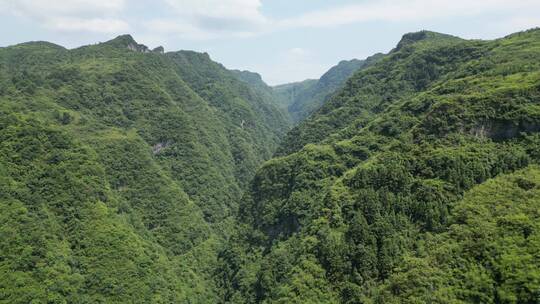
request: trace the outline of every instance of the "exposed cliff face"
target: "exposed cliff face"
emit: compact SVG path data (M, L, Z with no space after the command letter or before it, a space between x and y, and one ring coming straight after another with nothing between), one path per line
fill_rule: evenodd
M161 45L151 50L150 48L143 44L138 44L131 35L127 34L123 35L116 37L116 38L106 42L103 44L118 47L124 47L132 51L142 53L152 53L164 54L164 49Z
M163 53L165 52L163 47L161 46L159 46L155 48L151 51L153 52L161 54L165 54Z
M493 140L499 141L512 139L517 137L523 134L529 134L537 132L540 132L540 121L505 121L502 120L498 121L492 121L482 124L477 127L471 129L471 134L478 137L489 138Z
M127 46L128 49L136 52L145 53L149 53L151 52L149 48L146 46L141 44L129 43Z

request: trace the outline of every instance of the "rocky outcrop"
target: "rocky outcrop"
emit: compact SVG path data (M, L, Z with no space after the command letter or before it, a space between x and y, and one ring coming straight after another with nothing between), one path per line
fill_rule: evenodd
M143 53L149 53L151 52L147 46L141 44L133 43L129 43L127 46L127 48L133 51Z
M159 154L163 149L170 145L170 143L168 142L160 142L152 146L152 153L155 155Z
M133 38L131 35L121 35L107 42L105 42L105 44L121 48L126 48L132 51L143 53L150 53L151 51L148 47L142 44L138 44Z
M161 46L159 46L155 48L152 51L152 52L162 54L164 54L164 48Z
M529 133L540 132L540 121L523 121L519 122L507 121L489 121L471 129L470 133L477 137L483 137L490 138L494 140L505 140L517 137L520 133Z

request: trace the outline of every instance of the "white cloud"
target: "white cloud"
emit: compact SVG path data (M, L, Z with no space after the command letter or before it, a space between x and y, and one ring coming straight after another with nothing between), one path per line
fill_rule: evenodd
M203 19L206 18L211 18L256 24L265 22L266 18L260 13L259 9L262 5L260 0L165 0L170 6L177 10L179 14Z
M186 22L185 20L161 19L155 19L144 23L144 27L153 32L167 34L177 35L184 38L195 40L204 40L220 38L232 38L230 37L241 38L250 37L256 34L256 32L239 29L235 30L224 28L218 28L210 30L206 28L198 26L191 22Z
M260 32L269 24L269 20L260 12L261 1L257 0L164 0L173 10L176 15L175 19L159 19L146 22L146 26L159 32L178 34L186 38L199 39L207 39L221 37L248 37Z
M6 6L17 12L34 16L57 15L69 15L67 14L92 13L97 14L121 10L125 4L125 0L69 0L65 1L53 0L19 0L15 1L5 0L0 1L8 5Z
M288 50L288 54L294 57L302 57L306 56L309 52L306 50L302 48L300 48L296 47L298 48L293 48Z
M459 16L471 16L496 12L506 12L510 10L524 12L532 10L535 11L540 11L540 1L536 0L517 0L513 1L503 0L479 0L475 1L465 0L384 0L382 1L368 1L358 4L311 12L291 18L277 21L278 28L285 28L317 27L321 28L338 26L355 23L374 21L399 22L404 21L418 21L443 18L449 18Z
M317 10L286 18L273 18L264 15L261 9L264 4L262 0L0 0L0 14L8 13L27 18L47 28L59 31L117 33L135 29L142 29L143 35L153 35L205 40L220 38L237 38L250 37L266 33L301 28L326 28L366 22L403 22L412 21L417 22L476 16L512 16L500 20L493 27L505 27L514 30L536 26L540 13L540 0L366 0L355 4L338 6ZM167 9L166 17L149 17L151 15L129 16L129 6L144 7L151 13L158 7ZM127 16L131 24L119 16Z
M321 28L336 27L350 24L375 21L394 22L421 21L457 17L504 13L512 11L514 15L521 16L525 12L540 11L540 0L479 0L475 1L467 0L400 0L364 1L358 4L349 5L314 11L283 19L272 19L263 15L261 11L262 4L260 0L163 0L172 8L176 15L174 19L167 19L151 20L145 24L149 29L164 33L175 34L184 38L197 39L206 39L236 37L249 37L271 32L300 28ZM526 22L527 26L532 22Z
M56 17L48 20L45 26L49 28L61 31L72 32L87 32L110 33L118 33L125 32L129 30L129 25L125 21L117 19L91 18L82 18L60 17Z
M32 20L47 28L62 31L90 32L113 33L123 32L129 29L128 23L115 16L125 7L125 0L69 0L65 1L57 0L19 0L15 1L7 0L0 0L0 7L4 13L8 12L15 15Z

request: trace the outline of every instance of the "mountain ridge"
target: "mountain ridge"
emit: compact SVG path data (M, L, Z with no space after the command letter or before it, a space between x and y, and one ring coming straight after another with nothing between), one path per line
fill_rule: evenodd
M363 60L355 59L347 60L343 60L323 74L319 79L313 80L306 80L299 82L274 86L273 89L281 102L282 106L286 106L294 122L299 123L322 106L327 99L345 83L347 79L357 71L368 67L382 57L382 54L376 54Z

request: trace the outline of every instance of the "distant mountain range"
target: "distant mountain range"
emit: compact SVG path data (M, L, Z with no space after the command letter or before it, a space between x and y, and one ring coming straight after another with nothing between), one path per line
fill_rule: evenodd
M307 80L300 82L276 86L274 89L281 105L286 106L294 122L299 122L307 117L318 109L334 92L342 87L347 79L356 72L370 66L384 56L381 54L377 54L364 60L355 59L347 61L342 61L337 65L333 67L328 71L318 80Z
M353 59L348 61L344 60L340 62L329 70L318 80L312 79L270 87L264 82L259 74L253 72L236 70L231 71L241 80L265 92L266 95L274 95L273 99L277 102L278 106L288 112L293 122L297 124L314 112L336 91L341 88L349 77L356 72L370 66L384 56L383 54L376 54L364 60Z

